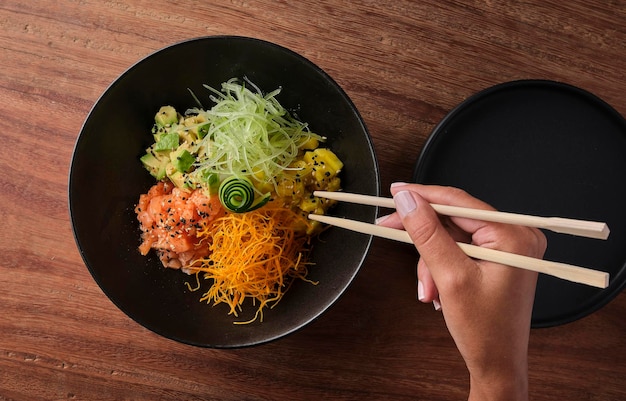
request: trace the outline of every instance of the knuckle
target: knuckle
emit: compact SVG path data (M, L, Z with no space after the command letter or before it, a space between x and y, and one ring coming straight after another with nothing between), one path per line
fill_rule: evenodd
M446 201L447 201L451 204L458 202L458 200L461 200L469 198L471 196L466 191L460 188L448 186L449 187L445 187L445 195Z
M438 277L438 288L440 288L442 292L449 294L455 294L455 296L460 296L474 287L471 284L481 279L475 275L480 273L480 269L471 269L463 268L466 266L457 266L457 268L443 270L443 274Z
M407 227L407 231L412 239L416 245L421 246L427 245L432 239L436 234L438 228L438 224L436 222L429 219L424 219L418 223L420 224L413 224Z
M518 226L510 226L505 228L496 226L493 226L490 236L493 240L492 244L487 246L504 251L536 258L542 258L547 247L547 241L545 236L542 231L533 228Z

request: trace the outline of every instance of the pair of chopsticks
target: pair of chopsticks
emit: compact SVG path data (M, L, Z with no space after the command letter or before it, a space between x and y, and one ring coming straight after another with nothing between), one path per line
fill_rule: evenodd
M545 229L560 233L599 239L608 239L609 229L606 223L554 217L542 217L503 212L472 209L446 205L430 204L438 214L456 217L461 217L485 221L519 225ZM548 261L481 247L458 242L458 246L470 257L546 274L570 281L600 288L607 288L609 284L609 273L563 263ZM406 231L347 219L315 214L309 214L309 219L362 233L410 244L414 243ZM314 196L340 201L395 209L394 199L340 192L314 191Z

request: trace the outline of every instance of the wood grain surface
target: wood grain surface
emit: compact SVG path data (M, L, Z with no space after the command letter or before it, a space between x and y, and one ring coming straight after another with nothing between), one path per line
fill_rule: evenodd
M537 78L564 81L595 93L626 116L626 2L617 0L465 1L199 1L1 0L0 5L0 256L0 400L386 400L461 400L467 397L468 378L465 367L448 333L441 314L416 301L416 252L405 246L378 239L357 279L337 304L313 324L281 340L262 346L236 350L217 350L192 347L161 338L129 319L108 300L89 274L75 245L67 209L68 171L74 144L89 109L112 81L136 61L165 46L192 37L222 34L250 36L272 41L300 53L328 72L347 91L368 124L379 160L384 195L391 182L410 179L417 156L431 130L449 110L477 90L512 79ZM530 349L530 392L534 400L626 400L626 295L622 294L595 314L561 327L532 330Z

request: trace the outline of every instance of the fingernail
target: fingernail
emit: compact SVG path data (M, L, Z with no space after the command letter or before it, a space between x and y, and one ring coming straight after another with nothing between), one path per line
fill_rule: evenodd
M418 300L421 301L423 300L425 296L424 293L424 288L422 282L418 280L418 284L417 288L418 292Z
M394 197L394 201L397 211L401 217L407 216L406 215L416 209L417 205L410 192L408 191L399 191Z
M434 301L433 299L433 305L435 310L437 311L441 310L441 305L439 301L435 299Z
M405 182L395 182L391 184L390 187L393 188L395 187L407 185Z
M384 215L379 217L375 220L375 224L380 224L389 218L392 215Z

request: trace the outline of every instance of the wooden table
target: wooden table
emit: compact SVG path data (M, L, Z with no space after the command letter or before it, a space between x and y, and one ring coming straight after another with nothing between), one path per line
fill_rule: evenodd
M301 53L333 76L355 102L370 130L379 159L384 194L392 181L410 179L414 162L433 127L455 105L477 91L500 82L525 78L541 78L567 82L597 94L626 116L626 3L622 1L535 1L526 2L462 1L219 1L116 1L78 0L40 1L3 0L0 4L0 214L2 220L0 274L0 400L131 400L383 399L458 400L466 398L468 382L465 367L445 327L441 314L416 301L415 251L377 239L362 271L338 304L311 325L282 340L258 347L234 350L199 349L159 337L128 318L109 301L88 273L76 248L68 216L67 176L74 143L89 109L109 84L137 60L164 46L191 37L220 34L252 36L277 43ZM530 349L530 382L533 400L626 400L626 294L622 294L598 312L566 326L532 330Z

